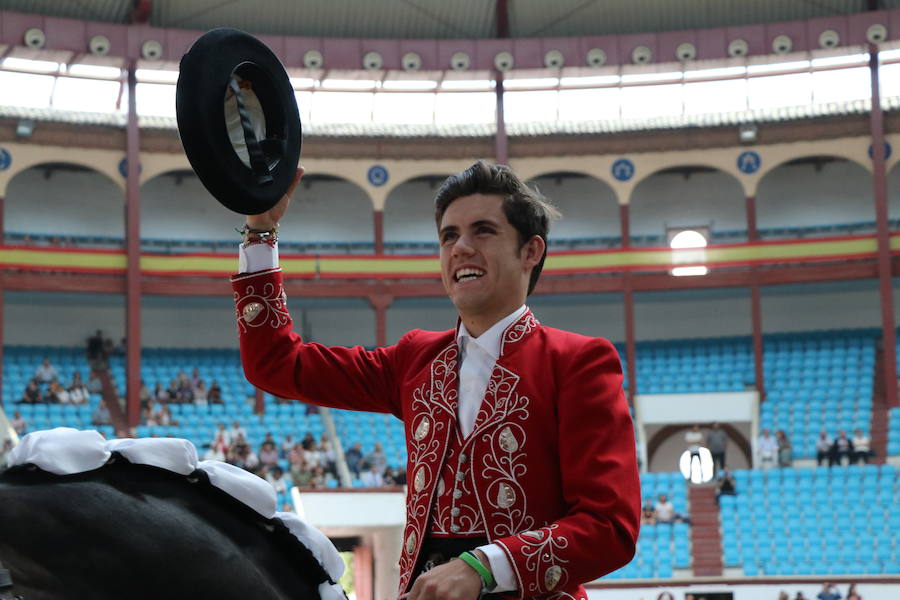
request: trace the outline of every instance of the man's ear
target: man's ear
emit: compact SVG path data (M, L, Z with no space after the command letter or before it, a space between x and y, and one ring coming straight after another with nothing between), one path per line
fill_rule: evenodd
M535 235L522 246L520 251L520 255L525 262L529 270L540 262L544 255L546 247L546 242L539 235Z

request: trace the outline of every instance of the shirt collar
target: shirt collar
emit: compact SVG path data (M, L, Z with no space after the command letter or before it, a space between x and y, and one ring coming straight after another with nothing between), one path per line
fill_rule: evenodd
M460 322L456 338L458 344L463 347L470 341L477 343L478 346L490 355L496 360L499 358L502 338L503 334L508 327L522 316L527 309L527 305L523 305L493 325L480 336L476 337L471 336L465 327L461 320Z

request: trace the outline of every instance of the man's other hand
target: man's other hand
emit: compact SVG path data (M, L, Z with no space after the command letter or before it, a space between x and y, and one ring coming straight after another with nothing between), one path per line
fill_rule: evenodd
M482 587L482 579L476 571L460 559L454 559L428 571L417 578L409 592L400 596L400 600L476 600L480 595Z
M287 210L291 202L292 196L305 171L302 167L298 167L294 179L287 191L278 203L268 211L264 213L256 215L247 215L246 222L250 229L267 231L275 228L283 217Z

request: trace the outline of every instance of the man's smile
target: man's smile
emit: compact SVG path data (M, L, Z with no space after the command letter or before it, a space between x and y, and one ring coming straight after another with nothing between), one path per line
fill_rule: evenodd
M481 269L473 267L462 267L457 269L453 277L455 281L461 283L475 280L486 275L485 271Z

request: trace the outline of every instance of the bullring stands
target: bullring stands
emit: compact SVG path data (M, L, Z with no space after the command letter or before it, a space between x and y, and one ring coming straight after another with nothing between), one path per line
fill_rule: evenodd
M897 546L900 529L900 514L895 510L898 487L898 469L891 465L855 465L846 467L790 468L767 470L739 470L734 472L739 495L721 497L721 520L725 567L741 567L745 575L801 575L900 574L900 550Z
M764 361L768 398L761 408L761 427L773 430L783 429L792 441L795 458L815 457L815 442L820 430L826 430L832 438L838 430L846 430L850 436L857 427L868 435L871 428L877 334L873 331L821 331L798 334L783 334L768 336L765 341Z
M30 430L43 429L59 426L68 426L78 428L93 428L92 415L101 401L100 394L91 394L87 404L77 406L53 404L18 404L26 385L34 376L35 371L44 358L48 358L57 372L59 382L64 386L68 386L75 372L80 372L84 381L87 382L89 370L83 348L44 346L8 346L4 349L2 399L10 418L16 408L20 411ZM108 435L112 436L112 427L102 425L99 429ZM41 393L46 393L48 385L41 385Z
M628 565L608 575L603 579L664 578L672 578L674 569L682 569L691 567L690 534L690 526L686 523L663 523L642 526L635 556ZM645 473L641 475L641 490L643 499L649 498L655 501L659 493L665 493L671 501L677 514L684 515L688 513L687 497L687 483L680 473Z

